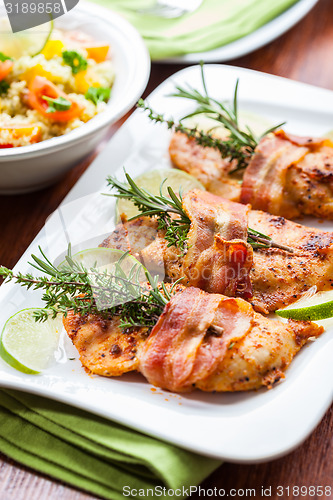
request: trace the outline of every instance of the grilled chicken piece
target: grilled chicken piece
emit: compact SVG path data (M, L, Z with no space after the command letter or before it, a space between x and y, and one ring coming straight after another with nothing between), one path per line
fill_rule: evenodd
M165 276L172 281L184 277L183 284L187 286L191 284L212 292L233 296L237 293L251 302L257 311L267 313L294 302L307 290L315 284L319 292L333 289L333 233L307 227L261 211L250 211L244 206L238 205L242 210L238 212L231 203L230 219L225 218L228 205L216 200L216 196L202 191L195 202L190 191L184 198L185 205L192 220L192 228L189 233L189 251L185 258L180 256L174 247L167 248L162 232L157 232L157 221L153 219L143 218L125 224L123 228L117 227L117 238L120 231L126 232L129 236L123 250L129 249L150 267L148 260L152 259L154 266L159 262L159 269L164 269ZM270 236L275 242L294 248L294 253L289 253L275 248L250 250L244 240L244 221L253 229ZM219 248L221 231L231 242L231 246L237 253L237 258L234 262L227 253L228 248L224 240ZM111 235L102 245L116 247L115 236ZM153 241L150 234L153 224L157 235ZM241 222L239 226L233 218L238 214ZM192 275L195 270L200 279ZM230 222L234 225L230 234ZM227 266L225 260L227 255L229 260ZM216 209L221 208L221 216ZM240 247L235 243L240 240ZM253 296L249 293L252 287ZM223 221L227 224L223 228ZM193 279L190 283L191 274Z
M287 324L271 320L259 314L254 311L250 331L241 339L236 339L234 343L230 342L228 348L216 369L205 379L199 380L196 384L197 388L204 391L242 391L254 389L258 389L263 386L270 388L281 379L285 377L284 373L302 346L312 337L319 337L324 329L310 322L299 322L290 320Z
M270 387L284 376L284 372L288 367L295 355L310 337L318 337L324 329L310 322L301 322L289 321L288 324L268 319L255 312L249 303L240 298L229 298L216 294L209 294L191 286L173 297L165 309L139 353L139 369L149 382L159 387L177 392L189 391L198 388L204 391L241 391L255 389L265 386Z
M255 153L244 173L242 186L229 172L235 167L234 161L223 159L218 151L211 148L204 148L196 144L193 139L188 139L184 134L178 133L172 137L169 149L171 159L176 167L189 173L197 178L203 183L207 190L231 200L251 204L253 209L258 209L291 219L306 214L326 219L333 219L333 143L327 139L317 139L290 135L281 130L263 138L258 145Z
M138 360L137 353L140 349L147 336L147 329L138 329L134 332L127 333L123 333L119 326L119 318L115 316L108 318L91 314L82 316L69 311L67 317L63 319L64 326L69 336L80 355L80 360L82 364L89 372L104 376L119 376L124 373L138 369Z
M251 203L253 208L264 210L273 214L294 218L303 214L307 214L329 219L333 219L333 143L327 139L316 139L289 135L281 130L262 139L257 147L256 152L244 174L240 202L245 203Z
M262 386L270 387L284 376L285 371L295 355L310 337L317 337L322 333L323 328L309 322L299 322L291 321L287 324L265 318L254 311L251 305L242 299L207 293L192 287L188 287L174 295L148 337L146 329L133 329L131 333L125 333L120 330L118 317L104 319L95 315L81 316L70 313L64 320L65 328L80 354L80 360L87 371L104 376L117 376L130 371L140 371L153 385L176 392L188 391L198 388L204 391L241 391L260 388Z
M174 165L197 178L209 192L230 200L239 202L240 198L241 188L240 184L238 180L229 176L230 171L236 167L236 161L230 162L229 158L222 159L220 152L213 148L205 148L198 145L194 139L188 138L185 134L178 132L173 135L169 147L169 154Z

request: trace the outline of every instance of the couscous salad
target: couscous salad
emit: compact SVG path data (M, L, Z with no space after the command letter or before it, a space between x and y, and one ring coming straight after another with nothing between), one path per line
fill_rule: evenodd
M49 33L40 35L34 33L24 36L1 37L0 44L0 148L9 148L29 145L65 134L82 125L104 110L110 95L115 75L112 61L110 57L110 47L107 43L99 42L79 31L67 32L55 29L50 25ZM39 38L40 49L36 51L36 37Z

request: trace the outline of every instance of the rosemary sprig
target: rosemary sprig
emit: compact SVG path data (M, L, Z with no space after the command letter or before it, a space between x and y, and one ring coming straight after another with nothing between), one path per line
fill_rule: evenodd
M169 197L165 197L162 193L162 189L166 180L160 185L160 194L156 196L152 194L143 188L139 188L129 174L125 172L125 174L128 184L121 182L115 178L110 176L107 179L108 184L119 192L110 196L131 200L138 209L140 213L128 220L136 219L141 216L158 217L158 229L166 230L165 237L168 243L168 247L175 245L182 253L186 252L187 247L186 242L187 236L190 226L190 220L182 207L182 195L181 191L176 195L170 186L167 187ZM174 215L171 218L170 214Z
M121 265L127 254L126 252L115 265L113 272L101 271L96 268L86 269L71 258L70 247L66 259L66 266L58 269L48 259L41 248L39 248L42 258L32 255L32 266L44 275L37 278L31 274L15 273L4 266L0 266L0 275L7 281L13 281L28 289L39 290L45 290L42 299L45 304L44 308L35 312L35 321L45 321L50 315L54 318L60 313L66 316L70 310L79 315L98 314L107 317L115 315L120 316L120 326L124 331L134 327L144 327L149 329L154 326L161 313L174 292L174 286L168 291L163 283L158 283L158 277L153 277L139 262L133 266L127 275ZM138 281L143 272L147 280L148 286Z
M150 288L145 287L134 279L139 274L135 266L144 267L139 263L134 265L127 278L121 267L121 262L126 256L128 252L117 262L115 274L99 273L93 268L88 271L82 266L73 261L70 255L70 248L66 257L67 267L60 269L53 266L39 247L43 260L32 254L34 262L30 264L37 269L46 273L46 276L35 277L30 274L15 273L4 266L0 266L0 276L7 281L13 281L29 289L41 289L46 290L42 298L45 303L45 307L35 311L34 318L36 322L47 320L50 316L54 318L61 313L66 317L69 310L81 315L92 314L98 314L110 319L115 315L120 318L119 326L125 334L134 328L145 328L147 336L157 322L166 305L178 291L177 286L182 278L176 281L168 290L163 282L158 283L158 276L154 277L145 269L145 274ZM110 302L108 308L101 310L97 306L96 289ZM213 325L206 330L211 334L221 336L224 330L217 325ZM90 275L98 277L99 287L90 285ZM121 304L110 306L115 299L121 299Z
M249 160L252 155L247 154L246 151L242 151L240 147L235 143L233 143L229 140L222 141L222 140L216 137L209 131L205 132L196 127L187 127L171 118L167 119L164 115L156 113L154 111L144 100L140 99L137 104L137 107L141 108L145 111L148 111L148 116L150 120L156 123L162 123L166 124L168 129L185 134L189 138L194 139L197 144L203 147L208 147L216 149L220 152L222 158L230 158L230 161L237 160L237 170L245 168L248 164Z
M139 188L129 174L125 172L125 174L128 184L122 182L111 176L107 178L108 185L118 190L118 193L109 195L119 198L123 198L132 201L138 209L140 213L128 220L136 219L141 216L157 217L160 229L166 229L165 238L168 242L169 247L173 245L180 249L182 253L186 252L187 246L187 235L190 228L191 221L182 207L182 193L179 191L179 198L169 185L167 189L169 197L162 195L162 188L167 179L164 180L160 187L160 194L156 196L152 194L144 188ZM289 247L275 242L268 236L248 227L248 242L254 249L259 248L278 248L288 252L293 253L293 249ZM179 218L172 218L169 214L176 214Z
M193 139L200 145L204 147L211 147L217 149L221 154L222 158L229 158L231 161L236 159L237 165L230 173L243 169L248 165L249 161L253 155L258 144L263 137L284 125L284 122L265 131L261 136L257 136L247 125L244 130L239 126L238 107L238 95L239 79L236 83L231 106L215 99L209 96L205 79L203 63L200 63L201 69L201 75L204 92L203 94L189 85L185 87L180 86L176 86L176 91L170 95L174 97L184 98L196 103L197 109L193 112L181 118L178 124L172 118L166 119L163 115L155 113L150 106L140 99L137 105L147 111L150 119L156 123L166 123L168 128L177 132L181 132ZM224 140L214 137L211 131L205 132L198 130L198 127L191 128L183 126L182 121L200 114L204 114L216 122L218 126L224 126L229 132L228 138Z

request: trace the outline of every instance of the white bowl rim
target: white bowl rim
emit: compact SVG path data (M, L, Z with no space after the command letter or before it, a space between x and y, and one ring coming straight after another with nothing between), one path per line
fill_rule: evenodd
M0 163L32 158L53 152L59 149L65 149L84 140L89 136L94 134L104 127L109 126L110 122L114 123L128 112L136 102L145 89L149 79L151 63L149 52L139 32L124 18L118 14L103 7L98 5L81 1L74 9L102 21L111 23L113 28L125 35L135 49L135 55L136 65L134 70L133 79L136 83L135 88L132 86L132 92L126 96L126 105L122 99L120 102L113 102L103 111L81 126L64 135L50 139L34 144L15 148L0 150Z

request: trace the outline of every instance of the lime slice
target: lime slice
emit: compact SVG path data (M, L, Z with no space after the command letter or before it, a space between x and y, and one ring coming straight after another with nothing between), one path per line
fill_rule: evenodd
M50 39L53 31L54 29L54 21L55 20L51 19L49 27L49 31L47 35L42 41L42 39L38 40L43 43L41 44L40 48L34 53L30 55L32 55L32 57L42 52L46 45Z
M305 320L318 321L333 317L333 290L325 292L319 292L309 297L310 294L306 294L297 301L285 308L275 311L278 316L285 318L299 320Z
M12 33L8 18L2 17L0 20L0 31L1 35L0 40L0 52L11 58L17 59L23 56L33 56L39 54L44 48L52 33L54 25L53 20L41 26L34 27L17 33Z
M167 179L163 186L162 193L167 196L168 195L167 188L169 185L177 194L181 188L183 194L184 194L193 189L198 189L205 190L204 186L194 177L180 170L167 168L162 168L147 172L133 179L140 188L143 188L155 195L159 195L160 186L164 179ZM134 216L138 215L139 211L131 201L123 199L118 199L116 206L117 220L121 214L126 214L128 219Z
M47 367L52 356L58 345L59 334L62 327L62 318L59 316L54 320L50 318L45 322L36 322L32 313L38 309L24 309L9 318L5 324L1 334L0 347L0 355L10 366L22 372L30 374L37 374Z
M190 128L194 128L196 127L204 132L211 131L214 136L225 140L229 136L230 132L225 127L215 120L205 114L200 114L183 120L183 124ZM271 128L273 124L266 118L251 112L243 110L239 110L239 124L242 129L246 131L246 127L249 127L254 134L260 136L267 130Z

